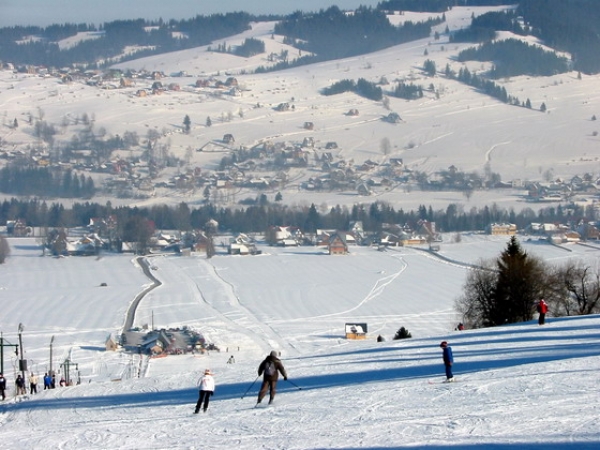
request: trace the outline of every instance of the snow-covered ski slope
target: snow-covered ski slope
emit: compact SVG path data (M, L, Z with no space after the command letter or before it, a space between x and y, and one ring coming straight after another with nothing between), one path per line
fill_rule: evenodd
M210 260L200 257L153 256L153 274L163 283L140 302L135 325L154 323L155 328L185 326L196 328L223 350L205 355L185 355L140 361L137 356L103 350L105 337L119 332L131 299L149 283L130 255L103 255L99 258L43 258L33 239L10 239L12 255L0 269L0 327L6 340L16 343L18 324L23 323L23 345L30 368L42 375L47 368L52 335L55 369L68 357L79 366L82 384L43 392L20 401L14 401L14 353L5 349L5 370L10 386L8 399L0 405L0 449L31 448L88 449L359 449L425 448L562 449L597 448L600 443L598 372L600 368L600 317L550 318L543 328L534 322L492 329L453 331L458 320L451 308L460 291L468 266L487 253L493 258L507 244L503 238L464 236L462 243L441 245L444 260L415 249L381 252L368 248L352 248L350 256L328 256L314 248L283 249L260 246L264 253L255 257L217 256ZM290 382L281 380L274 405L254 409L259 383L256 379L258 363L273 349L280 351ZM523 240L525 250L553 263L568 256L594 263L598 251L584 246L557 247ZM197 398L196 383L206 367L214 371L217 387L207 414L192 414ZM448 340L455 355L455 384L445 384L439 341ZM344 339L344 323L356 321L369 324L368 340L352 341ZM413 334L413 339L392 342L393 333L402 325ZM225 363L234 354L236 364ZM387 341L376 343L378 333Z

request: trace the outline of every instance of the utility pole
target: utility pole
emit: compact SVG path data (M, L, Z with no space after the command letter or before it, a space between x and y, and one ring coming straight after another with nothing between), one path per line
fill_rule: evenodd
M50 351L49 370L49 374L52 378L53 372L53 344L55 336L54 335L51 337L50 344Z
M21 372L24 384L26 379L25 375L25 371L27 371L27 362L23 357L23 356L22 333L24 329L23 324L19 322L18 333L20 352L19 369Z

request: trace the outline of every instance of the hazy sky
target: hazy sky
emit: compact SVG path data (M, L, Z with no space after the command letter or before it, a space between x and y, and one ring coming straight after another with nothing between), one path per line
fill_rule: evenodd
M381 0L236 0L0 0L0 27L20 25L32 25L45 26L57 23L85 23L98 25L102 23L118 19L131 19L136 18L155 19L162 18L166 20L186 18L195 16L236 11L244 11L255 14L287 14L298 10L307 11L314 11L336 5L343 9L353 9L361 5L374 6Z

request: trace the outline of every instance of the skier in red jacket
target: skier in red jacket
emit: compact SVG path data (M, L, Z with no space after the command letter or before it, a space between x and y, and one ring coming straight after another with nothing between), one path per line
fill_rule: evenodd
M548 311L548 306L545 301L544 299L541 299L538 304L537 306L537 310L539 314L538 323L540 325L544 325L545 323L545 316Z

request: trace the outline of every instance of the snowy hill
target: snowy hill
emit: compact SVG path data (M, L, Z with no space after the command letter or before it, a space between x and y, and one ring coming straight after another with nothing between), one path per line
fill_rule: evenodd
M463 66L455 58L461 50L474 44L450 44L445 29L452 31L468 26L472 17L506 7L456 7L446 13L446 21L432 31L440 33L440 39L423 39L361 56L315 64L271 73L251 74L256 67L272 65L267 56L287 51L292 59L298 51L283 44L283 36L273 35L273 22L254 23L251 30L226 40L227 45L236 45L251 37L264 41L267 52L247 59L210 50L208 46L121 63L114 68L164 72L163 85L178 84L180 89L143 97L135 94L140 89L149 90L153 81L137 79L134 85L120 89L101 89L81 83L62 83L56 78L0 71L0 104L4 105L6 125L18 118L19 128L3 127L2 138L7 148L20 149L37 142L32 125L27 123L28 116L38 116L62 129L55 139L58 146L69 141L76 128L72 124L85 113L94 119L94 129L121 136L127 131L138 133L143 143L150 130L160 136L158 142L187 163L185 167L173 167L160 175L165 180L179 171L198 167L205 171L216 170L228 150L223 148L223 136L233 134L236 147L251 147L267 141L300 145L306 137L315 141L314 154L324 153L327 142L337 142L333 156L357 167L369 160L382 165L391 158L401 159L408 170L430 175L453 166L462 172L498 173L505 182L544 181L598 173L598 137L594 117L598 114L600 77L570 73L540 78L521 76L496 81L511 95L532 101L532 109L510 106L440 74L448 64L456 72ZM270 201L280 189L286 205L350 205L381 200L408 211L422 204L445 208L450 202L469 208L494 203L507 208L540 208L545 205L524 203L522 190L475 191L470 197L457 192L418 192L401 184L373 189L373 195L363 197L356 192L312 192L301 189L302 182L319 174L319 170L291 167L287 172L288 184L268 194ZM339 80L363 78L375 84L386 78L392 85L400 81L424 86L425 97L411 101L389 97L389 106L349 93L323 97L321 91ZM153 205L159 203L175 204L184 201L192 205L203 200L202 190L157 190L154 197L146 199L111 199L115 204ZM228 77L236 77L240 91L235 94L195 87L196 80L224 80ZM216 198L220 206L231 206L241 199L257 196L256 190L242 188L234 194ZM389 16L392 23L429 19L429 12ZM421 69L427 59L435 62L439 74L428 78ZM470 62L465 65L474 73L487 69L489 63ZM381 119L393 111L403 119L395 125ZM191 133L182 133L184 116L191 117ZM284 113L274 110L282 102L295 107ZM131 157L130 151L114 152L113 157ZM389 140L389 153L382 152L382 140ZM358 109L359 116L348 116L349 109ZM545 113L538 111L542 102L548 107ZM207 117L212 118L212 126L206 127ZM513 36L502 32L501 39ZM302 126L309 121L314 129ZM275 173L255 173L260 177Z
M152 274L163 283L143 298L135 314L136 325L153 324L155 328L186 326L198 330L223 351L152 359L120 351L104 351L104 341L109 334L118 335L134 296L150 284L137 262L127 255L103 255L99 258L43 258L33 239L11 239L12 256L0 269L0 301L4 308L0 324L5 341L16 343L18 324L23 323L23 348L30 370L43 375L49 364L49 345L53 336L54 367L64 376L66 358L78 365L71 378L82 377L79 385L41 392L16 402L14 395L15 355L5 348L5 373L9 383L8 398L0 406L1 448L123 449L268 448L302 449L349 448L596 448L600 442L598 422L599 316L549 319L543 328L533 322L491 329L453 331L458 319L452 311L453 299L459 294L467 268L487 248L491 256L506 243L501 238L467 236L463 243L443 245L441 250L452 263L414 249L383 252L357 247L346 257L327 256L314 249L286 249L266 247L260 257L217 256L213 258L162 256L151 258ZM274 405L254 409L258 387L255 374L259 363L273 349L280 351L290 381L280 380ZM570 258L595 260L597 251L583 246L558 247L525 241L523 245L528 252L552 262ZM197 396L196 384L205 367L214 371L217 387L207 414L192 415ZM456 383L445 384L439 342L447 339L454 350ZM366 341L345 340L345 322L367 322L369 327ZM404 325L414 338L392 342L392 335ZM235 356L236 364L226 364L230 354ZM386 342L376 342L377 335L385 336Z

